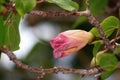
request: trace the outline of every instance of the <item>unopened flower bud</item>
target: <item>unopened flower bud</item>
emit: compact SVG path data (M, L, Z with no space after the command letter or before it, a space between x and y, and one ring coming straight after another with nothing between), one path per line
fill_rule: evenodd
M50 41L51 46L54 48L54 53L53 51L54 55L54 58L61 58L72 54L76 52L82 48L88 43L92 41L93 37L93 34L90 32L89 32L82 30L70 30L63 32L59 34L57 35L59 36L57 36Z

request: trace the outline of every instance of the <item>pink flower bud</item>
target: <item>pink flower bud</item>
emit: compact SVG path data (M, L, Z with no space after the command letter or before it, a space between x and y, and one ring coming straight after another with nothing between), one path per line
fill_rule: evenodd
M87 32L83 30L69 30L64 32L63 32L59 34L57 35L59 36L57 36L50 41L51 46L54 48L54 53L53 51L54 55L54 58L61 58L72 54L76 52L82 48L89 42L93 39L93 34L91 32Z

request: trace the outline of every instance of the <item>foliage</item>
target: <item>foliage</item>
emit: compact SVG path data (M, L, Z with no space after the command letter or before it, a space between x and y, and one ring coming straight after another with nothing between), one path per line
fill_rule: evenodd
M20 16L16 14L9 14L6 19L8 20L5 20L4 17L1 17L0 30L1 30L0 39L0 46L3 46L4 45L8 48L14 51L15 50L19 49L20 37L18 28L20 20ZM14 39L13 37L14 35Z

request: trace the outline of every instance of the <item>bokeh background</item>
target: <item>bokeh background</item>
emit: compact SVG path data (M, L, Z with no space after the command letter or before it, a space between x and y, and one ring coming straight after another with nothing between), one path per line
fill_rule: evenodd
M92 25L88 23L87 17L82 16L80 17L71 16L67 17L44 17L27 14L26 14L24 19L21 19L19 26L20 33L21 39L20 48L19 50L14 52L17 57L24 63L34 67L43 68L51 68L55 66L61 66L66 67L79 69L81 68L85 68L85 69L90 67L90 63L92 59L93 55L92 54L93 45L88 45L81 50L74 54L70 56L59 59L54 59L53 56L53 50L50 45L49 42L49 41L59 33L66 30L75 29L82 29L88 31L93 27ZM35 80L37 74L30 73L30 72L17 67L16 66L13 62L10 61L6 55L2 54L1 56L0 65L0 80ZM103 19L111 15L120 18L120 8L118 7L120 4L120 0L90 0L90 8L92 12L92 13L97 19L97 20L101 22ZM45 80L96 80L98 79L93 76L89 76L81 77L80 75L70 74L65 74L60 73L56 74L53 74L47 75L42 79ZM43 4L37 4L36 9L35 7L36 10L51 11L61 11L62 9L57 6L53 4L45 3L41 3ZM120 74L120 71L115 71L112 76L107 79L108 80L120 80L119 76L116 76ZM73 0L80 4L80 10L85 10L85 0Z

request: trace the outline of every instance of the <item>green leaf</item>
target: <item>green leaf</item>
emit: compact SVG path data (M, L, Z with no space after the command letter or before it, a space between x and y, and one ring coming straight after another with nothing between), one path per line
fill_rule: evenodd
M120 46L119 46L112 52L115 54L119 54L120 52Z
M9 20L7 21L11 20L10 24L9 22L7 22L9 23L5 22L5 18L2 16L0 16L0 47L2 47L4 45L8 48L14 51L15 50L19 49L20 37L18 28L20 20L20 16L19 15L15 15L13 14L12 13L11 17L11 19L9 15L8 18Z
M79 9L79 5L75 2L71 0L46 0L50 3L53 3L64 9L69 11L78 10Z
M17 12L23 17L25 13L26 13L32 10L36 5L36 0L14 0L16 9L17 9Z
M19 49L20 37L19 32L19 28L20 16L17 14L13 14L9 16L12 16L7 18L12 21L5 24L5 26L6 30L5 28L6 32L6 35L4 36L5 38L4 46L5 44L7 48L9 48L14 51L15 50ZM10 18L12 19L9 19Z
M96 58L98 58L97 62L98 64L103 70L108 71L112 71L116 69L118 65L118 61L115 55L111 53L105 53L100 55Z
M99 41L95 41L91 44L94 44L93 53L94 57L95 57L100 47L103 43L103 41L101 40L97 40Z
M20 38L19 34L18 25L19 27L20 17L21 16L17 15L11 14L13 15L8 16L8 20L4 21L6 19L4 17L0 17L0 33L1 31L0 36L0 47L3 47L1 46L6 45L7 48L9 48L14 51L15 50L19 49ZM7 21L11 21L12 22L7 22Z
M107 37L108 37L112 34L114 30L119 28L120 27L120 23L119 19L113 16L111 16L103 20L101 24L100 24ZM92 28L91 31L96 37L101 37L101 36L96 28Z

